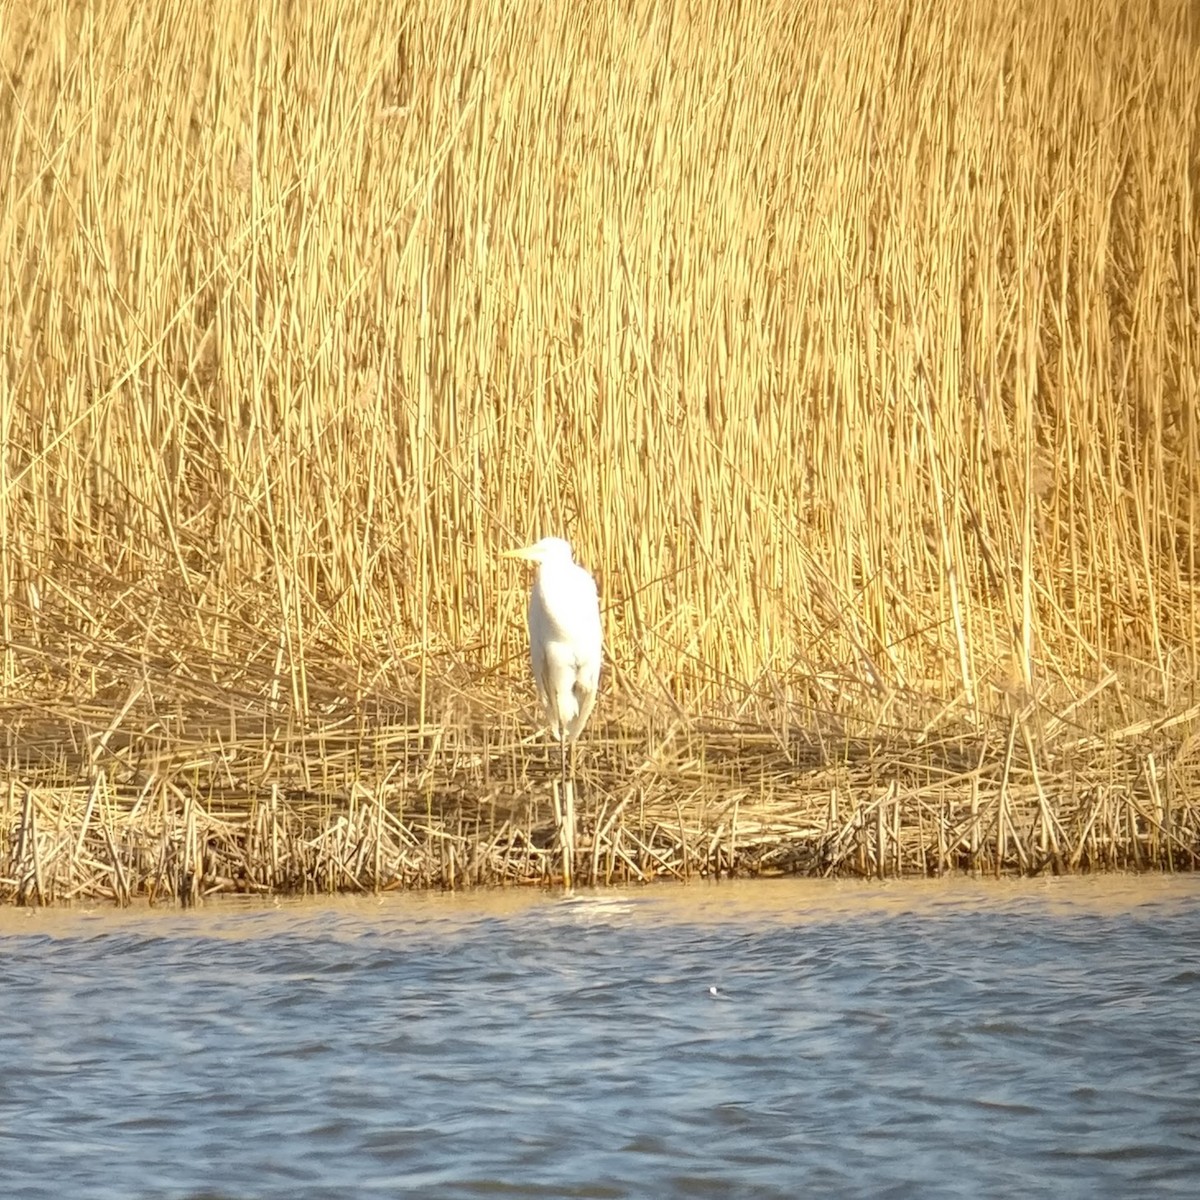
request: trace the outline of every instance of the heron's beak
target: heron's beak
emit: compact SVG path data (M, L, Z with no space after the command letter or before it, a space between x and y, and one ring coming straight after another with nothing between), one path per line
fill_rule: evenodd
M528 561L534 561L531 551L532 547L507 550L501 552L501 558L518 559Z

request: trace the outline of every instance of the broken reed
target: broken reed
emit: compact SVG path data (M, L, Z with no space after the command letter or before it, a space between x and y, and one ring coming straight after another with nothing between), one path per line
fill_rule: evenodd
M496 550L545 532L565 533L601 579L610 663L601 711L634 751L581 787L581 801L624 808L591 859L618 874L749 863L753 803L786 828L821 829L828 861L868 871L900 861L981 861L994 829L996 862L1035 869L1058 843L1062 862L1179 860L1192 793L1155 808L1148 767L1183 755L1191 725L1143 755L1125 751L1080 791L1020 808L1022 738L1002 754L990 732L1032 704L1082 740L1188 714L1200 673L1200 181L1200 35L1188 0L919 0L894 5L629 1L604 7L442 0L391 5L0 0L0 329L0 700L7 704L7 885L18 895L69 895L75 887L190 894L202 886L390 886L394 880L461 882L482 853L496 877L543 878L544 811L503 807L534 793L515 749L505 770L427 767L441 732L468 758L520 744L513 697L524 694L523 579L497 566ZM885 765L897 726L914 747L965 735L1018 774L977 780L935 812L901 779L859 777L849 747ZM343 725L372 740L356 715L381 699L404 711L378 725L424 748L401 753L395 777L321 766L312 749ZM813 790L793 767L709 777L731 730L778 745L786 765L807 736L823 736L822 770L848 773ZM659 768L655 727L669 710L704 769ZM1042 788L1093 778L1088 753L1040 770ZM213 703L247 714L222 733Z
M836 760L827 759L818 739L798 733L789 745L773 733L670 723L648 747L610 727L580 748L574 877L581 884L779 874L886 878L959 872L1031 875L1082 871L1195 869L1200 858L1200 738L1178 742L1171 723L1141 723L1098 739L1065 737L1052 750L1031 732L1031 713L1013 713L1005 730L934 740L843 737ZM8 780L0 796L0 901L32 904L87 900L192 902L219 893L269 894L553 884L561 881L562 855L549 801L557 764L552 749L521 744L514 721L505 730L391 727L377 718L371 732L330 729L293 742L281 734L268 745L226 740L171 777L156 772L113 778L131 758L149 761L151 739L126 736L107 770L92 756L90 780L72 785L52 781L71 766L65 760ZM270 759L289 764L290 784L253 782ZM45 730L47 748L64 746L63 730ZM1200 717L1198 708L1173 724Z

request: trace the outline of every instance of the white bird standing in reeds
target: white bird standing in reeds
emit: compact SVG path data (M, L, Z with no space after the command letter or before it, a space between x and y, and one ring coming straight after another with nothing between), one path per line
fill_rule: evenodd
M589 572L574 562L571 545L559 537L547 537L525 548L505 552L503 556L523 559L538 565L529 601L528 624L531 663L537 690L553 736L559 741L564 790L567 779L567 746L580 735L592 711L597 693L602 660L602 636L597 586Z

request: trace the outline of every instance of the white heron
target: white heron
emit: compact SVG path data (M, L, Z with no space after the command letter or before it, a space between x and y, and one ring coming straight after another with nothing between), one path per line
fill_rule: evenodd
M504 556L534 562L538 568L529 601L528 618L531 663L538 694L554 737L559 741L563 782L565 790L567 745L577 738L588 721L596 699L602 660L602 636L597 587L589 572L574 562L571 544L559 537L546 537L528 547L504 552Z

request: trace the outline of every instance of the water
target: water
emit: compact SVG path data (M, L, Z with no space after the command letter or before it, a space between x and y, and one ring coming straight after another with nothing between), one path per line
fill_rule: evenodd
M0 912L0 1196L25 1197L316 1197L414 1194L440 1197L1193 1196L1200 1173L1200 880L1099 878L1041 883L844 885L787 882L649 889L565 899L529 894L211 907L198 912Z

